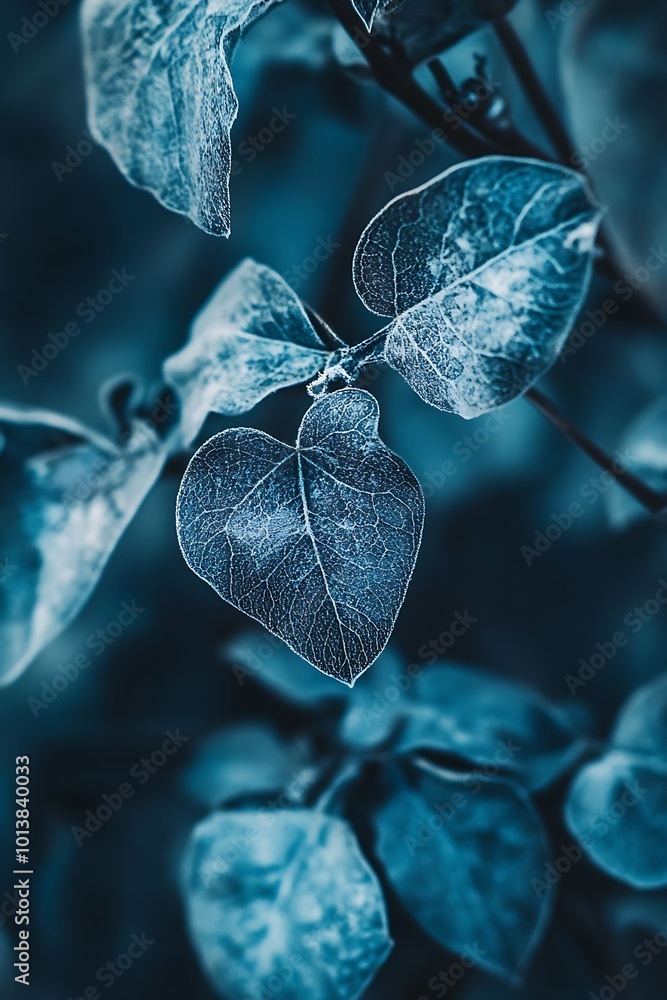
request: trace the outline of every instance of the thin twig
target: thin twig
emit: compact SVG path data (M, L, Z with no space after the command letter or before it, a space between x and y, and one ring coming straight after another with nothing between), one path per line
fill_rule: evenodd
M502 20L495 23L496 34L527 96L558 154L566 165L573 167L574 147L560 117L556 111L544 86L524 48L523 43L508 20Z

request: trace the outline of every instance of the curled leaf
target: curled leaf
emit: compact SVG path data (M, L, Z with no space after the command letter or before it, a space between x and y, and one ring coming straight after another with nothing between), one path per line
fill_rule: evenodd
M184 214L205 231L215 235L230 235L229 180L232 162L230 131L239 110L229 67L241 34L277 0L85 0L82 7L82 24L90 129L131 183L150 190L165 207Z
M315 376L320 368L325 367L332 351L340 343L325 344L315 329L298 297L283 278L269 268L247 258L226 277L194 320L188 343L164 362L163 370L165 379L179 394L182 406L182 423L184 438L188 443L195 437L209 411L233 415L248 411L265 396L279 388L301 382Z
M5 443L0 453L0 555L4 561L0 573L0 683L7 683L19 675L41 649L74 618L89 596L122 533L161 471L167 452L150 425L136 422L123 448L75 422L46 411L25 411L6 405L0 408L0 435Z

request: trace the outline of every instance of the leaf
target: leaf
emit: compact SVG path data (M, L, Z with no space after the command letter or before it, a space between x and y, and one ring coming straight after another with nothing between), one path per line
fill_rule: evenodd
M280 640L259 631L248 631L229 641L224 648L224 655L232 664L237 677L244 680L246 673L285 700L306 707L320 706L343 699L346 692L333 678L312 669L307 663Z
M299 744L289 744L279 738L270 728L258 723L243 723L214 732L198 745L197 753L184 774L184 784L192 798L210 809L243 795L287 792L291 801L299 801L303 790L313 781L313 770L304 762L303 747Z
M667 840L664 835L667 822L667 762L647 761L638 755L615 749L579 771L570 790L565 809L565 817L568 827L594 862L605 871L637 888L654 888L667 886Z
M402 693L408 675L395 649L388 645L376 662L373 669L364 675L355 686L348 701L348 707L341 721L340 736L345 744L359 750L390 743L403 714Z
M582 302L590 279L592 254L600 213L587 194L584 178L562 167L531 160L494 156L455 165L422 187L394 199L366 226L354 256L354 278L358 294L371 311L395 318L388 328L385 357L421 398L435 407L471 418L501 405L521 394L555 361Z
M378 855L400 899L425 932L450 951L460 953L475 948L477 965L509 979L524 967L543 934L550 909L549 893L538 898L531 885L531 878L542 871L550 856L541 822L524 790L500 779L485 781L422 764L418 770L414 767L375 817Z
M530 687L499 678L489 672L464 666L433 666L425 669L408 692L409 701L404 706L404 726L394 747L401 751L430 750L456 754L467 761L493 769L513 772L532 789L542 788L552 783L581 753L583 746L566 715Z
M48 642L65 628L86 602L121 535L162 469L167 452L147 422L136 423L126 444L121 448L77 423L47 411L25 410L6 405L0 407L0 436L5 442L0 454L0 555L4 561L0 581L0 683L5 684L16 678Z
M644 483L659 493L665 494L665 506L667 506L667 395L661 397L643 411L627 430L620 444L619 449L625 466ZM622 489L615 489L606 494L611 522L617 528L626 528L638 521L650 516L644 507Z
M164 362L163 372L166 382L177 391L181 399L183 432L188 443L197 435L209 411L232 415L248 411L267 395L277 389L310 379L326 365L332 350L341 344L326 345L317 334L298 297L281 277L269 268L247 258L225 278L195 319L187 345Z
M215 813L195 828L186 865L186 898L189 926L198 954L213 984L225 998L236 1000L280 987L280 1000L355 1000L360 997L391 948L383 897L377 878L363 856L350 826L340 819L309 810L286 810L279 812L236 811Z
M395 9L386 15L387 34L400 42L402 50L411 66L415 66L450 47L488 22L500 19L510 12L517 0L406 0Z
M229 180L232 162L230 133L238 108L229 67L240 36L275 0L83 0L82 27L90 129L131 183L151 191L164 206L186 215L207 233L228 236L230 231Z
M384 446L377 433L379 409L374 397L362 390L344 389L318 398L303 418L295 449L262 432L244 428L226 430L207 441L192 458L182 481L177 504L177 532L185 560L224 599L265 626L317 669L350 685L375 660L388 641L412 573L421 538L424 507L420 486L406 465Z
M369 30L371 29L375 16L385 8L388 4L388 0L352 0L352 5L362 19Z
M611 742L615 747L658 758L663 763L667 764L667 673L664 673L638 688L623 706L616 721ZM667 586L663 583L663 590L667 591Z

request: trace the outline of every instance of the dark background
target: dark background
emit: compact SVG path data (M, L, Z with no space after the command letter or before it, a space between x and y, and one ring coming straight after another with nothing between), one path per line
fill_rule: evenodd
M388 198L433 176L456 158L443 148L392 193L383 178L427 131L375 88L348 78L332 60L328 25L317 5L308 14L288 2L256 27L241 46L233 71L242 110L233 133L234 147L264 126L277 106L298 116L232 183L232 238L209 237L126 182L105 152L97 147L59 181L52 166L83 138L86 121L76 0L72 0L16 54L6 37L39 8L25 0L3 3L1 33L0 329L2 336L0 399L61 411L104 430L97 390L112 375L134 371L150 386L158 379L161 360L184 342L192 316L231 266L248 254L284 273L310 256L320 236L342 245L298 290L350 342L371 334L376 324L355 297L350 275L351 254L362 228ZM63 1000L81 995L99 967L126 949L131 935L145 933L156 942L114 987L116 997L201 1000L212 997L188 939L178 888L180 858L189 831L204 811L188 794L183 775L203 738L234 720L264 720L285 734L305 733L314 722L307 712L286 708L250 680L241 686L220 653L221 641L248 624L187 569L177 547L173 517L179 474L164 475L123 537L90 601L75 621L0 698L0 893L12 885L12 781L15 755L31 755L34 854L31 994L37 1000ZM555 700L573 704L563 677L621 626L628 611L653 596L667 567L664 529L644 518L623 534L611 531L604 496L529 569L519 551L600 472L521 399L507 408L511 418L429 498L422 554L393 638L407 663L464 608L479 620L452 650L452 658L528 682ZM552 30L541 6L520 2L515 21L563 116L572 120L582 144L598 135L606 115L633 114L631 132L600 158L599 184L620 209L617 215L627 260L638 266L659 234L665 208L664 91L652 83L648 49L665 39L650 4L632 4L633 32L615 24L619 5L586 3ZM514 990L473 969L454 993L462 999L585 997L625 962L647 929L667 924L667 893L635 893L584 863L561 882L555 916L524 990ZM613 451L630 421L666 388L667 350L663 333L633 301L574 355L555 367L541 385L589 435ZM373 387L381 402L383 437L427 486L475 424L428 409L394 373L383 372ZM633 688L664 670L667 618L663 610L576 698L602 740L619 705ZM417 931L389 892L390 919L396 947L367 996L409 999L429 994L427 980L454 960ZM125 779L135 761L161 746L165 730L179 728L190 740L96 835L77 848L70 828ZM24 385L16 368L74 315L78 303L107 284L111 270L125 268L135 279L44 371ZM145 610L130 628L36 719L27 704L58 668L84 649L87 637L117 616L122 602L134 600ZM490 33L481 33L449 53L448 66L458 80L471 72L473 52L487 52L521 127L538 143L544 139ZM299 387L264 401L244 421L291 442L309 399ZM660 956L625 993L646 1000L664 995L667 956ZM540 800L554 845L568 842L560 817L565 781ZM16 932L10 919L0 931L1 995L13 995L10 951ZM595 9L602 21L582 50L569 38L575 21ZM635 70L643 77L627 108L623 80ZM619 73L594 87L609 52ZM591 289L591 309L611 290L598 278ZM650 293L660 303L666 276L658 274ZM231 422L210 417L205 436ZM566 42L577 56L571 65L562 53ZM643 231L634 200L643 197Z

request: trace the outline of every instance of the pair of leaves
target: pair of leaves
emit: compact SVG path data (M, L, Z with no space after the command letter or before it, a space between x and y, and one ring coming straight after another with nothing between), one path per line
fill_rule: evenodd
M549 848L540 819L525 791L503 780L483 780L423 764L407 766L392 795L374 818L377 853L398 896L426 933L451 952L465 954L472 963L509 979L519 975L542 937L550 912L551 902L548 892L539 899L529 882L549 861Z
M48 642L72 620L88 598L121 535L162 469L167 452L153 430L145 423L136 424L122 449L76 422L46 411L26 411L6 405L0 408L0 551L3 561L0 576L0 684L15 679Z
M424 508L420 485L407 467L384 446L377 433L379 410L375 399L363 390L345 389L317 399L303 419L294 449L261 432L244 428L228 430L210 439L191 460L182 481L177 504L177 532L186 563L225 599L281 637L294 651L321 670L350 685L375 659L386 645L410 580L421 538Z
M536 161L494 156L454 166L422 187L393 199L369 224L359 240L352 267L358 295L372 312L393 318L387 330L385 357L420 397L431 405L470 418L498 407L524 392L557 359L590 282L594 241L600 218L599 208L592 203L582 177L564 168Z
M270 813L246 809L215 812L194 830L186 864L185 889L189 927L204 968L220 993L231 1000L279 989L284 1000L358 1000L392 947L380 882L362 854L353 831L346 822L314 810L296 809Z
M217 236L230 234L229 180L232 163L230 131L239 109L229 67L241 34L277 0L86 0L81 9L90 129L112 156L129 181L152 192L163 205L192 219L202 229Z
M667 817L667 674L663 674L637 690L621 710L612 733L610 750L600 759L583 767L574 780L566 806L566 822L594 862L605 871L638 888L667 887L667 845L664 834Z

